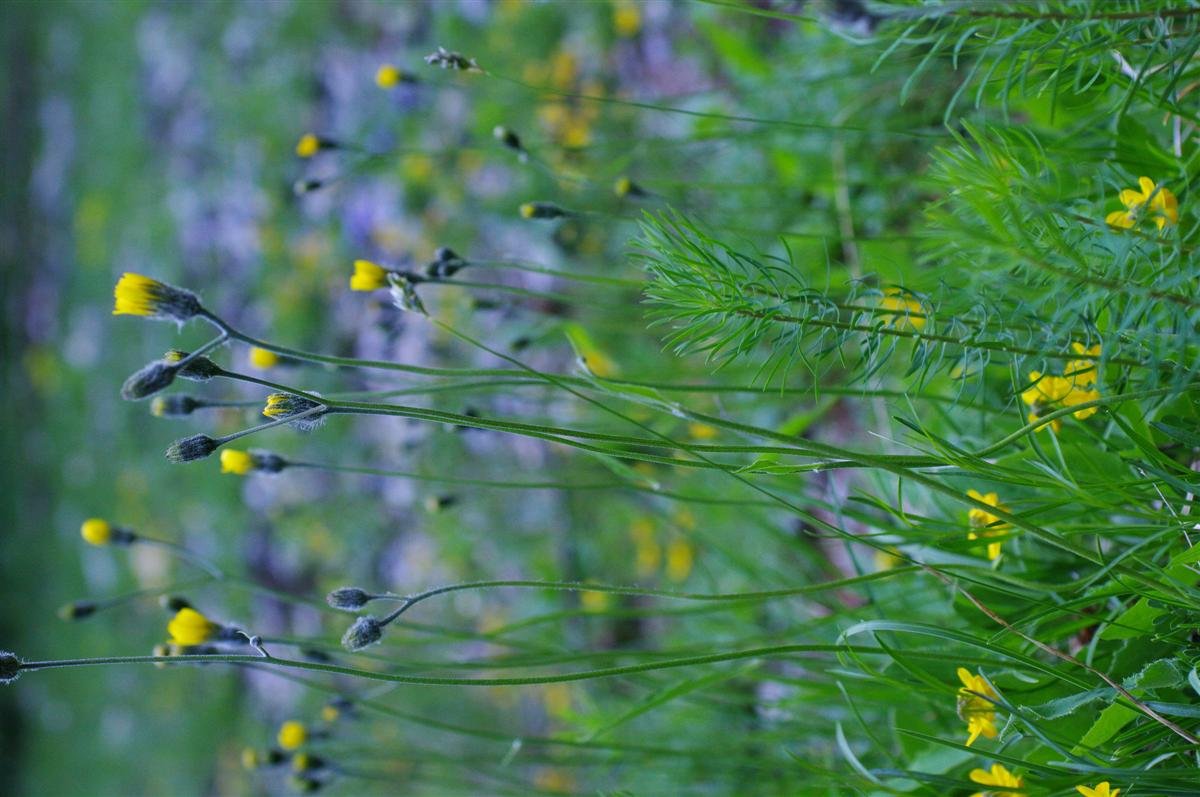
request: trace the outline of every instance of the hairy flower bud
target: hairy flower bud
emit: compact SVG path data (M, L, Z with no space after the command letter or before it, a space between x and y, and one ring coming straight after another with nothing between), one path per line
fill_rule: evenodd
M330 592L326 598L328 604L333 608L346 611L357 611L375 597L361 589L353 587L343 587Z
M351 627L347 630L342 639L343 646L350 652L357 652L381 640L383 627L377 619L371 616L364 616L358 618Z
M98 607L94 602L88 601L79 601L71 603L65 604L56 611L59 618L65 621L71 621L85 618L94 614Z
M174 381L177 371L177 367L165 361L159 360L147 365L130 376L124 383L121 389L121 396L126 400L140 400L148 397L166 388Z
M223 375L226 371L205 356L200 356L190 360L183 367L178 370L178 376L191 381L206 381L212 378ZM168 363L179 363L188 358L190 353L175 349L166 352L163 359Z
M150 403L150 413L156 417L183 417L189 415L196 409L205 405L191 396L181 394L164 396L156 396Z
M22 661L14 654L7 651L0 651L0 684L10 684L20 675Z
M208 457L219 447L218 441L204 434L197 434L174 442L167 448L165 455L168 460L174 463L184 463Z

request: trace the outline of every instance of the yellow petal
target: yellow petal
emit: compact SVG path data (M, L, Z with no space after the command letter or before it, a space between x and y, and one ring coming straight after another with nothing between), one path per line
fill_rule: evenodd
M1153 192L1156 186L1155 182L1148 177L1144 176L1140 176L1138 182L1144 196L1148 198Z
M1124 189L1119 194L1119 199L1124 206L1128 209L1134 209L1145 203L1148 195L1131 189Z
M1110 226L1125 229L1129 229L1133 227L1135 223L1135 219L1132 213L1125 211L1115 211L1106 215L1106 223Z

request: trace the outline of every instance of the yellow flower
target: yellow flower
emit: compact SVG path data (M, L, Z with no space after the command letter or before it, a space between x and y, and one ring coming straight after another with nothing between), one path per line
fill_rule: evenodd
M295 148L295 154L301 158L311 158L320 150L320 141L318 137L311 133L305 133L298 141Z
M715 427L706 423L693 422L688 425L688 430L689 434L693 439L700 440L710 440L716 438L719 434L719 430Z
M102 519L96 518L91 518L84 521L81 527L81 536L87 542L93 545L100 546L106 545L112 540L113 530L111 524Z
M308 737L307 730L304 724L298 721L290 720L282 723L279 729L277 737L277 741L280 747L288 751L300 748L306 741Z
M585 612L594 613L601 613L608 609L611 604L611 595L607 592L592 590L585 590L580 593L581 606Z
M963 686L958 693L957 710L959 717L968 723L968 738L965 746L970 746L981 735L988 739L994 739L998 735L993 700L999 699L997 693L981 676L973 674L963 667L958 667L957 674Z
M1098 784L1094 787L1089 787L1081 785L1076 786L1076 791L1084 797L1118 797L1121 790L1111 788L1109 782L1105 781Z
M250 473L254 468L254 459L249 453L235 449L223 449L220 453L220 461L221 473L227 473L241 476Z
M538 208L532 203L522 203L519 208L519 213L522 218L529 219L533 219Z
M1107 215L1106 224L1121 229L1133 228L1147 205L1159 231L1168 224L1175 225L1178 221L1178 200L1170 190L1143 175L1139 180L1140 191L1129 189L1122 190L1119 195L1119 199L1126 209L1122 211L1115 211Z
M324 722L332 724L338 720L340 716L340 710L336 704L328 703L321 708L321 717Z
M985 510L972 506L968 512L968 519L971 527L982 530L978 533L974 531L969 533L968 538L973 540L1002 533L1008 526L995 515ZM985 495L971 488L967 496L1007 512L1008 508L999 502L997 493L992 492ZM993 560L999 557L1001 550L1001 542L988 543L988 559Z
M893 328L920 331L926 324L925 312L923 306L909 295L897 288L891 288L886 290L879 302L880 309L886 311L885 324Z
M360 259L354 261L354 273L350 280L350 290L355 291L367 292L379 289L387 286L387 271L377 264L368 260Z
M618 36L628 38L635 36L641 30L641 13L636 3L631 0L617 0L613 6L612 18L614 29Z
M375 76L375 81L377 86L384 89L388 89L393 88L399 84L403 77L403 73L395 66L391 64L383 64L378 67Z
M1102 351L1100 343L1087 348L1079 342L1072 342L1071 346L1073 353L1088 358L1068 361L1064 369L1064 377L1070 379L1076 387L1086 387L1094 383L1096 375L1096 363L1094 358L1099 357Z
M182 323L202 311L198 298L190 292L139 274L126 272L120 278L114 288L114 315L126 314L173 320Z
M694 557L693 548L687 540L681 538L677 538L668 543L666 554L666 576L673 582L682 582L687 579L693 569Z
M249 353L249 360L251 365L256 368L262 370L268 369L278 364L280 358L276 353L257 347L252 347Z
M201 613L189 607L185 607L178 610L167 626L171 644L183 646L193 646L202 644L212 638L221 627L210 620Z
M1023 783L1021 778L1015 775L999 764L993 764L989 772L982 769L975 769L970 772L969 776L972 781L981 785L1008 787L1021 787ZM975 793L972 797L1025 797L1022 793L1009 791L995 792L988 791Z

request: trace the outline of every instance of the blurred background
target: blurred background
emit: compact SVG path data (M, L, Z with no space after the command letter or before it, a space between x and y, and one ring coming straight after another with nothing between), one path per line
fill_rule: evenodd
M504 366L378 295L346 290L354 258L411 268L429 262L440 245L472 258L523 263L628 282L595 284L502 268L472 272L469 279L508 287L431 286L420 295L433 316L543 370L646 378L703 383L712 366L669 354L639 305L639 267L627 257L641 211L675 205L768 250L813 260L832 282L857 276L860 262L899 282L912 259L910 230L925 142L863 131L835 138L819 126L885 118L906 128L937 124L946 92L932 67L901 111L891 79L866 80L877 49L853 45L875 22L857 3L826 3L805 22L764 18L700 4L657 2L71 2L3 4L2 185L4 470L0 645L30 659L147 654L166 632L159 594L182 594L212 617L335 656L347 618L324 610L321 595L345 583L404 592L474 578L588 579L707 591L759 588L845 572L847 564L775 514L734 506L689 505L621 491L506 490L313 470L244 478L219 473L215 458L178 467L161 458L167 443L194 432L227 433L255 423L255 405L166 420L118 397L122 380L167 349L198 346L207 330L111 316L112 285L123 271L140 272L197 291L208 306L250 334L308 350L442 367ZM0 692L0 793L59 795L284 793L283 778L242 769L241 749L270 747L281 720L314 717L330 696L260 671L133 666L45 671ZM328 785L343 794L388 791L410 777L414 793L563 792L627 785L630 775L555 763L556 747L522 757L509 744L521 735L599 738L624 701L668 684L652 676L588 686L479 690L401 689L370 693L411 714L408 720L355 719L327 752L364 775ZM468 593L431 604L382 650L420 673L514 651L536 656L784 636L798 614L760 607L669 617L605 595ZM334 418L312 434L273 429L250 443L309 461L462 477L611 483L630 469L533 440L385 418ZM648 794L674 781L790 782L777 770L795 688L752 681L644 718L611 738L687 742L716 756L669 758L639 777ZM444 410L604 427L555 391L489 386L397 399ZM320 392L428 388L429 380L252 360L244 345L213 355L225 368ZM691 404L798 430L823 417L832 436L854 427L857 409L814 396L699 396ZM79 540L80 521L95 515L186 546L232 575L218 584L158 547L92 548ZM716 751L739 729L763 732L763 772L722 771ZM174 391L258 405L268 391L250 384L178 385ZM439 45L475 58L488 75L437 70L422 60ZM637 473L697 495L713 490L709 477L641 466ZM55 616L62 604L147 591L74 623ZM547 201L576 213L559 220L521 219L519 204ZM439 732L429 719L500 731L500 739ZM511 781L472 781L472 762L500 763ZM337 143L305 159L295 149L305 132ZM492 136L498 124L521 135L527 161ZM680 422L662 432L705 441L715 431ZM548 618L498 642L494 630L536 616ZM792 127L737 124L737 115L803 122ZM384 64L401 70L395 86L376 80ZM857 208L850 230L838 191ZM725 377L752 383L753 367ZM808 14L802 1L773 8Z

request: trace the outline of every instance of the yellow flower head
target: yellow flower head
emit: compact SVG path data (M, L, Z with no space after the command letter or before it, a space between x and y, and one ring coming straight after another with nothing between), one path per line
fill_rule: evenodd
M1143 175L1139 180L1140 191L1132 189L1121 190L1119 199L1126 209L1122 211L1115 211L1107 215L1106 224L1121 229L1129 229L1135 226L1140 216L1148 209L1159 231L1169 224L1173 225L1178 222L1178 200L1170 190Z
M1069 360L1064 369L1064 378L1070 380L1075 387L1086 387L1094 383L1096 378L1096 362L1094 358L1100 356L1102 350L1100 344L1096 344L1088 348L1078 342L1074 342L1070 345L1074 353L1088 359Z
M981 530L969 532L968 539L975 540L982 536L992 536L1002 533L1008 526L995 515L979 507L971 507L968 512L968 519L972 528ZM997 493L983 494L973 489L969 489L968 496L974 499L1007 512L1008 508L999 502ZM1001 550L1001 543L995 542L988 544L988 558L993 560L999 557Z
M618 179L614 184L614 192L617 197L623 198L630 194L633 187L633 183L629 177L623 176Z
M320 139L312 133L305 133L298 141L295 147L295 153L298 157L307 159L313 157L319 150L321 146Z
M614 30L618 36L625 38L633 37L640 31L642 22L640 9L633 0L616 0L613 7L612 17Z
M172 320L181 323L190 319L202 310L199 300L193 293L136 273L125 272L119 279L114 289L114 315L125 314Z
M96 546L101 546L109 544L112 540L113 534L113 527L105 520L98 518L89 518L82 523L81 528L81 535L84 540L89 543Z
M251 347L249 354L249 361L252 366L261 370L266 370L278 364L280 359L276 353L257 347Z
M307 730L304 724L295 720L290 720L282 723L279 729L277 737L277 741L280 747L287 751L299 749L307 741L308 735Z
M519 208L519 213L522 218L529 219L533 219L537 209L533 203L522 203Z
M243 476L251 472L254 468L254 457L247 452L235 449L223 449L220 453L220 463L221 473L225 473Z
M391 89L398 85L404 77L402 71L392 64L386 63L379 66L375 74L375 82L378 87L385 89Z
M693 568L694 557L693 548L687 540L680 538L675 538L668 544L666 554L666 576L672 581L677 583L685 581Z
M1105 781L1098 784L1094 787L1089 787L1081 785L1076 786L1076 791L1084 797L1119 797L1121 789L1112 789L1109 782Z
M241 753L241 762L244 769L249 770L253 770L258 768L262 762L263 758L257 749L250 747L245 747Z
M388 272L376 263L364 259L354 260L354 273L350 280L350 290L355 291L367 292L386 287L388 283Z
M719 430L715 427L706 423L694 422L688 425L688 433L693 439L700 440L711 440L719 436Z
M988 682L978 675L972 673L964 668L958 667L957 674L963 686L958 693L957 711L960 718L968 723L968 738L965 745L970 746L981 736L993 740L998 734L993 701L998 699L998 695Z
M592 590L585 590L580 593L581 606L585 612L592 613L601 613L607 610L611 604L611 594L607 592Z
M201 613L189 607L185 607L178 610L167 626L167 630L170 637L170 643L186 647L200 645L209 640L220 630L220 626L209 619Z
M1003 766L999 764L993 764L990 771L975 769L970 772L969 776L972 781L981 785L1007 787L1014 788L1023 786L1022 779L1009 771ZM1023 793L1008 791L997 792L985 791L976 793L971 797L1024 797Z
M340 716L340 710L336 704L332 703L326 703L321 710L321 717L324 722L332 724L338 720Z
M926 325L925 311L921 303L899 289L891 288L886 290L883 296L878 302L886 325L898 329L920 331Z

